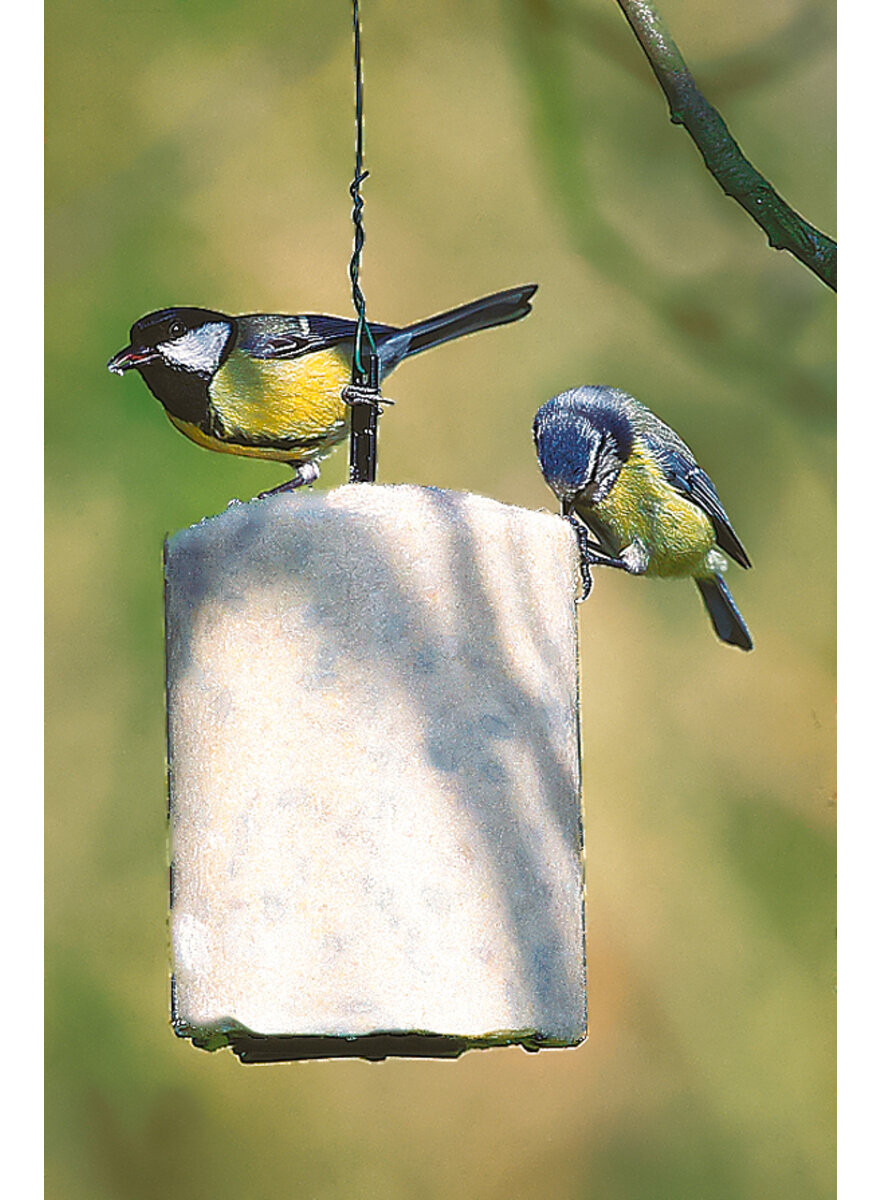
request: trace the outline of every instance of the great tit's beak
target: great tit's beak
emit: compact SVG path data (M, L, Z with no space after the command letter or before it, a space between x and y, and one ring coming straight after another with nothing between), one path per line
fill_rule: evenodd
M136 349L131 346L127 346L112 357L107 364L108 371L121 375L127 370L141 366L160 357L156 351L151 349Z

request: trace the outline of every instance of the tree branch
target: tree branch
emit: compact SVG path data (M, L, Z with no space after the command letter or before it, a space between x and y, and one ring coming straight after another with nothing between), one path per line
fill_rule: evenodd
M671 121L684 126L699 150L707 167L726 194L738 202L764 230L772 247L789 251L831 288L836 291L837 244L811 225L785 202L762 175L749 163L733 138L720 114L701 94L676 44L651 0L616 0L645 52L653 71L669 102Z

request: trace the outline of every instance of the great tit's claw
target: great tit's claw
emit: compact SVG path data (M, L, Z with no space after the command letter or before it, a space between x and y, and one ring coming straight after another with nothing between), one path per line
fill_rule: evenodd
M278 486L258 494L257 498L261 499L295 490L301 487L313 485L320 476L320 469L316 463L304 463L297 466L292 478Z
M350 406L361 404L368 404L375 407L381 413L384 406L394 406L394 401L382 395L380 391L362 385L349 384L342 390L341 397L344 403Z

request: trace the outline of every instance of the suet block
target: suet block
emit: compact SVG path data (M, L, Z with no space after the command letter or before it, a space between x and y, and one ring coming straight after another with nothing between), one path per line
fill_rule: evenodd
M172 877L173 1019L176 1032L207 1049L229 1044L244 1061L337 1056L456 1055L471 1047L517 1043L529 1049L577 1045L586 1035L583 835L580 788L576 600L580 582L576 537L566 521L476 496L410 486L349 485L324 494L279 494L228 509L170 538L166 548L167 694Z

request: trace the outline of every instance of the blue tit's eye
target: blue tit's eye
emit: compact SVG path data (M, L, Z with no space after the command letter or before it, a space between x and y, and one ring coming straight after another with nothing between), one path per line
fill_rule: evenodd
M185 326L181 320L174 320L169 327L169 336L172 338L177 338L184 334L185 330Z

